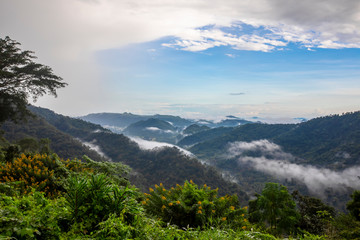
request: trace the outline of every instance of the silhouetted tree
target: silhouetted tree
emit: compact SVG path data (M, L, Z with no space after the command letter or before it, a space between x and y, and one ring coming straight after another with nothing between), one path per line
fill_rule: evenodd
M0 38L0 123L9 120L17 121L26 118L26 116L31 115L30 111L26 107L28 104L28 98L32 97L35 102L40 95L49 94L56 96L56 89L67 86L61 77L54 75L50 67L40 64L34 62L35 57L31 51L22 51L18 46L21 44L7 37L3 38L5 39Z

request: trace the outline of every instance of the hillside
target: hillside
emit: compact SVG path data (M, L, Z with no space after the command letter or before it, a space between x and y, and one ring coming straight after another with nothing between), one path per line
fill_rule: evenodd
M193 124L187 127L187 128L183 130L183 134L190 135L200 132L207 130L211 129L210 128L206 126L200 126L196 124Z
M171 124L169 122L153 118L148 119L140 121L132 124L125 128L123 132L125 135L139 137L146 140L151 140L155 141L172 143L176 143L178 134L178 129Z
M209 141L222 135L232 131L234 129L232 128L218 127L220 128L216 128L210 129L192 134L192 135L187 136L180 140L177 144L178 145L183 147L195 145L195 144L207 141Z
M358 179L358 173L360 169L360 112L342 114L318 118L298 124L249 124L237 127L228 132L201 142L189 148L196 156L214 166L228 173L232 178L241 183L245 190L258 192L266 182L273 181L282 183L291 189L298 189L305 194L311 194L321 198L339 209L344 209L344 203L348 201L350 192L354 189L360 189L360 183Z
M188 143L196 143L197 140L201 142L191 147L189 150L198 156L205 158L213 157L223 153L229 143L237 141L244 141L246 142L263 139L271 139L284 133L295 127L295 125L287 124L268 124L254 123L240 126L236 128L221 128L213 129L185 138L181 142L181 144Z
M2 128L6 131L5 137L7 135L12 141L17 135L18 139L24 136L29 137L40 138L49 137L51 141L51 146L53 150L64 149L70 154L74 153L74 148L78 145L85 149L74 137L84 142L91 143L94 148L106 157L115 162L121 162L130 166L133 170L129 180L145 191L150 187L161 182L166 186L170 187L191 179L198 184L207 184L213 188L218 188L221 190L220 194L237 194L244 205L248 199L247 193L243 192L239 185L224 180L221 175L213 167L209 167L202 164L194 158L183 155L180 151L175 148L162 148L155 151L145 151L140 149L138 145L122 134L116 134L97 125L85 121L64 116L55 113L47 109L31 107L30 109L35 113L40 116L37 123L29 121L27 125L23 124L16 126ZM71 157L78 156L85 154L92 156L89 152L85 152L78 155L71 155ZM61 137L65 135L70 141L62 141Z
M16 124L12 122L6 122L1 125L1 130L5 131L4 132L4 137L9 141L14 143L24 138L33 138L37 139L48 138L50 141L50 148L55 152L61 157L65 159L70 158L81 158L84 154L97 161L105 160L104 158L95 151L83 145L80 141L76 139L72 136L64 132L59 130L55 127L47 122L41 118L37 117L35 118L30 118L27 123L22 123Z
M282 147L283 150L299 158L298 161L316 166L325 166L337 169L343 169L349 166L360 164L360 112L354 112L341 115L336 115L318 118L305 122L297 124L247 124L236 128L227 133L221 133L205 141L203 141L190 148L190 151L201 157L208 157L221 154L225 151L228 144L232 142L241 141L249 142L257 140L266 139ZM185 137L180 143L184 145L183 143L186 139ZM197 135L192 135L189 139L194 137Z

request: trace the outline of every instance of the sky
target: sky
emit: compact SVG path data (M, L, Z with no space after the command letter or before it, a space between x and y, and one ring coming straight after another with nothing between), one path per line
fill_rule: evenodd
M58 91L58 97L44 96L32 104L52 109L58 113L70 116L79 116L97 112L130 112L136 114L168 114L191 118L221 119L228 114L247 119L255 117L271 122L288 122L295 118L309 118L360 110L360 1L355 0L197 0L5 0L0 0L0 38L7 36L21 43L22 49L34 51L38 62L50 66L56 75L60 76L70 85Z

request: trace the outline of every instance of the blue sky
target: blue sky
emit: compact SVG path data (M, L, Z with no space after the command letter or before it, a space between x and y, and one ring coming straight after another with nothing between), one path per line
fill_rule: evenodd
M329 109L335 113L356 110L360 103L357 95L354 99L353 105L341 95L352 94L346 91L355 88L360 89L360 49L313 49L309 50L299 44L289 44L283 49L266 52L237 50L227 46L222 46L194 52L163 46L176 40L172 38L162 38L154 41L129 45L119 49L112 49L98 52L95 57L107 76L108 91L119 92L140 103L146 103L150 99L160 107L162 102L167 104L167 110L175 114L185 115L190 113L201 116L206 112L216 117L232 114L248 118L260 114L267 108L286 111L278 117L303 117L301 109L305 108L306 118L312 115L323 114L322 110ZM276 118L277 112L266 111L267 116ZM217 114L218 109L219 105L228 110L220 110L222 114ZM216 109L211 110L212 106Z
M63 77L69 86L58 91L58 98L42 97L34 104L49 108L65 115L78 116L93 112L129 112L141 114L171 114L191 118L220 119L228 114L248 119L257 116L269 122L288 122L297 117L311 118L326 115L360 110L360 2L355 0L302 1L286 0L221 1L217 0L180 1L160 0L153 1L137 0L92 0L34 1L14 0L0 2L0 37L8 36L22 43L23 48L35 51L39 61L52 67L55 73Z

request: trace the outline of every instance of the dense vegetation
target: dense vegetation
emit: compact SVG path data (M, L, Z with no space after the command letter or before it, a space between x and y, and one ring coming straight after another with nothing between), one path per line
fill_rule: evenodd
M242 206L236 195L218 196L218 189L213 189L205 184L201 186L190 180L181 185L177 184L168 189L161 183L149 189L149 193L142 193L126 179L130 169L121 163L95 162L84 155L83 160L62 160L56 154L22 153L19 158L5 159L7 149L2 147L0 163L0 211L2 216L0 220L0 237L4 239L173 239L274 239L283 236L291 236L300 239L359 239L360 224L353 210L358 208L359 201L357 192L354 193L352 202L347 205L352 214L335 216L333 209L325 205L319 200L296 194L293 199L285 187L274 183L267 184L257 199L250 202L250 208ZM305 221L312 221L317 227L302 225Z

